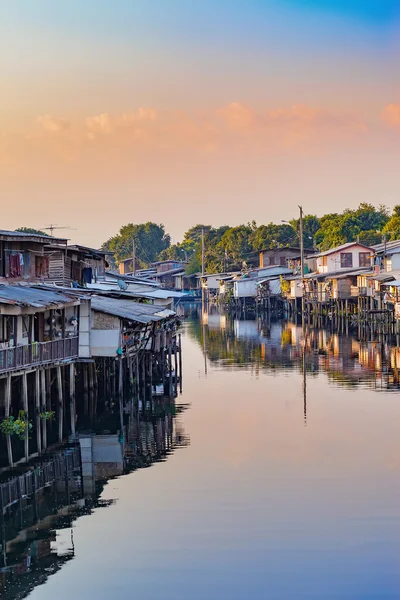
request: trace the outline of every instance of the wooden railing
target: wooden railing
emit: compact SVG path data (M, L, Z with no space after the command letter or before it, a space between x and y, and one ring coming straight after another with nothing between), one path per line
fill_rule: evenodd
M0 373L10 371L51 363L66 359L74 358L78 356L78 337L70 337L72 338L59 339L47 342L38 342L22 346L18 346L0 350Z
M80 454L80 446L75 446L65 450L61 453L57 454L50 460L35 468L14 477L4 483L0 484L0 511L4 512L9 507L23 499L28 498L40 490L50 485L55 481L69 478L76 472L80 470L81 461Z

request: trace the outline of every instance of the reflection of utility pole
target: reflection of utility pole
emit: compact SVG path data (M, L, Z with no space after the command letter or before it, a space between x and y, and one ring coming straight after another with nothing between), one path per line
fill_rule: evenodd
M206 328L204 322L203 324L203 345L204 363L204 371L206 377L207 375L207 360L206 337Z
M306 367L306 349L305 344L306 340L304 338L303 359L302 363L303 373L303 395L304 417L304 424L306 427L307 423L307 388Z

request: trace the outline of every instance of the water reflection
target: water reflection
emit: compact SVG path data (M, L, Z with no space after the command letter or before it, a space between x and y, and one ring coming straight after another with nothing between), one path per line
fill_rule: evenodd
M91 432L81 433L79 437L82 461L82 475L69 482L59 481L39 492L33 501L17 507L11 511L3 526L2 532L0 582L0 597L11 600L27 597L35 587L41 585L75 556L74 537L74 524L79 517L92 514L97 509L109 506L114 503L114 499L101 499L105 484L112 478L131 473L137 469L150 466L156 462L165 461L176 449L189 445L189 439L184 430L180 416L187 406L178 404L173 400L161 398L139 406L139 410L130 416L126 439L122 441L117 433L96 434Z
M400 389L400 348L385 341L360 341L357 337L356 332L345 335L325 330L310 329L303 332L302 327L292 322L278 321L273 322L258 318L242 320L220 312L216 307L210 307L209 312L201 311L199 307L193 307L188 316L188 331L190 336L198 342L206 356L216 367L226 370L247 369L256 374L264 373L273 375L280 371L299 372L310 378L324 372L331 384L348 388L364 386L375 389L396 390ZM306 380L303 384L306 402Z
M51 552L62 567L54 578L47 575L45 566L37 568L35 581L48 580L31 593L32 600L69 600L72 596L101 600L113 597L180 600L328 598L332 599L399 598L400 510L398 499L400 492L400 404L396 395L398 350L389 344L361 343L354 334L347 337L315 330L304 333L293 324L258 320L236 321L213 310L206 314L196 308L188 312L183 333L185 382L182 405L144 404L137 415L134 406L127 406L130 422L122 467L114 430L105 434L107 419L97 427L97 439L87 435L93 457L91 478L95 491L84 498L90 517L77 519L78 513L48 528L44 538L51 539ZM134 474L107 480L114 469L138 469ZM190 431L190 444L182 453L174 450L189 443L184 430Z

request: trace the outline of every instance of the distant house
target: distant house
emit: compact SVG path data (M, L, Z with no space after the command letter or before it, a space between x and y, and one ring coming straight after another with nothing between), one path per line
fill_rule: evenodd
M47 281L50 277L50 258L47 250L50 244L58 244L61 253L65 253L67 243L67 239L49 237L44 235L21 232L0 230L0 280L4 279L14 283L21 281Z
M376 255L376 263L379 267L388 272L400 269L400 240L396 240L388 242L379 244L372 246L373 249Z
M78 245L74 245L62 247L51 238L51 245L46 246L46 255L48 258L48 278L50 282L60 285L69 287L74 284L82 286L104 279L107 265L106 253L98 250Z
M334 273L343 270L369 268L372 264L374 252L372 248L356 242L350 242L323 252L316 254L309 258L316 258L317 273Z
M177 260L166 260L152 263L149 269L136 269L136 273L142 275L151 276L175 269L182 268L184 269L187 263L183 261ZM133 271L133 260L132 256L131 256L124 260L119 263L119 271L121 275L131 274Z
M260 259L259 264L260 268L271 266L278 266L287 267L287 261L290 259L299 257L300 253L300 248L296 247L286 247L284 248L273 248L267 249L260 251L259 256Z

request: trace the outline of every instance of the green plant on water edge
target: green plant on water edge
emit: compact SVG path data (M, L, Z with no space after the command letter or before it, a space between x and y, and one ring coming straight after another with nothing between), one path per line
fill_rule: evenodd
M4 419L0 424L0 431L5 435L14 435L20 439L24 439L28 431L32 429L32 423L28 421L23 410L20 410L17 419L12 415Z

